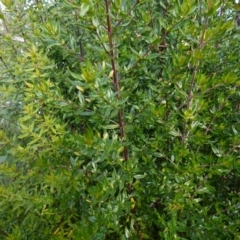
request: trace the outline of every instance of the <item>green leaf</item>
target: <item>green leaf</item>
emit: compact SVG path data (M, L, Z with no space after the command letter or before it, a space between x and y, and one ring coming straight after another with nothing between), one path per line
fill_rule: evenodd
M69 71L73 78L74 78L81 81L83 80L82 76L80 74Z
M89 5L85 3L82 3L80 9L80 16L83 17L84 17L84 15L88 12L89 8Z
M134 178L137 179L141 179L145 177L145 175L134 175Z
M84 116L91 116L95 114L95 112L93 111L86 111L84 112L80 112L79 115Z
M211 145L212 150L217 157L222 157L222 155L221 150L216 147L213 145Z
M102 128L107 129L114 129L119 128L119 125L115 124L108 124L110 125L106 125L102 126Z

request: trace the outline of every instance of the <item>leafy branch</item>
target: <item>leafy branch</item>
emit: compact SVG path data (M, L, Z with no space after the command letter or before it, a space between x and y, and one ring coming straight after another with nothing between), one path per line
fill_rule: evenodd
M193 91L194 85L198 70L200 62L199 59L195 64L193 68L193 71L190 82L190 86L187 97L186 109L187 111L190 109L193 96ZM204 39L206 32L208 24L208 19L206 16L204 25L203 27L199 44L199 46L200 52L204 47L205 43ZM183 128L182 136L182 140L181 142L183 146L185 142L188 135L187 132L187 121L185 120Z

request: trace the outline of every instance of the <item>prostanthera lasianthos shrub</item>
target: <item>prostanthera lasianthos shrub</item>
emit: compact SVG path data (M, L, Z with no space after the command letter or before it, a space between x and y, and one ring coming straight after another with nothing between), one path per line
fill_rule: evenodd
M85 240L122 239L239 239L239 193L240 189L239 162L240 135L239 114L239 45L240 31L234 22L239 6L230 1L201 1L103 0L25 1L1 0L5 7L1 11L0 66L1 78L0 93L0 239L81 239Z

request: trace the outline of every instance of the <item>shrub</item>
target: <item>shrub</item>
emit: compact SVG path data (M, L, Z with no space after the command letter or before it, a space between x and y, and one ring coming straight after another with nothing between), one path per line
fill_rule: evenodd
M201 239L239 239L239 148L240 144L239 111L239 31L234 22L234 13L238 6L228 1L151 1L99 0L89 1L20 1L4 0L5 10L1 12L2 30L0 61L1 81L0 89L1 94L0 191L0 235L5 239Z

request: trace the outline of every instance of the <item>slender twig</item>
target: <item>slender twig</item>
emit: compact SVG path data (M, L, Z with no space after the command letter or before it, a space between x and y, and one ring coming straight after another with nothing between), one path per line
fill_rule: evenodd
M78 26L76 31L79 47L79 54L84 61L84 52L82 42L82 36L80 39L80 29ZM77 23L78 19L78 15L76 9L74 13L75 15L75 20Z
M145 60L143 59L148 56L148 55L155 47L154 45L150 45L149 49L131 66L128 70L119 80L120 82L126 75L126 74L136 67L140 62L141 60ZM162 36L161 38L162 40L160 44L157 46L162 49L166 49L167 46L164 40L166 36L168 33L169 32L165 31Z
M14 80L15 78L15 77L11 71L10 70L6 63L0 55L0 60L3 64L4 66L12 77L13 77Z
M220 14L219 18L220 17L222 17L224 13L225 6L226 2L226 0L223 0L222 4L220 8L220 12L219 10Z
M192 98L192 93L193 89L196 76L199 64L199 61L195 64L193 72L191 79L190 87L187 99L187 111L190 107ZM200 41L199 46L200 50L202 50L204 46L205 42L204 43L204 38L207 26L207 24L208 20L206 18L205 23L205 25L204 25Z
M108 0L105 0L107 16L107 25L108 37L110 50L109 53L111 59L111 63L113 72L113 77L115 90L117 93L116 95L118 100L120 98L119 93L119 85L117 73L115 59L114 52L114 48L112 36L112 29L111 25L109 9L109 5Z
M137 0L133 6L131 7L127 13L128 16L135 7L136 7L139 2L139 0ZM117 22L113 28L114 29L120 25L125 18L123 18Z
M109 8L109 4L108 0L105 0L106 11L107 29L108 34L109 48L110 46L109 54L111 61L112 68L113 74L113 78L114 88L116 93L116 97L118 101L120 99L119 90L119 83L117 71L116 66L116 64L114 52L114 48L112 35L113 31L111 26L110 13ZM119 110L118 113L118 120L121 138L124 142L125 138L124 125L122 113L122 110ZM124 159L125 161L128 160L128 151L125 145L124 148Z
M133 69L138 65L141 60L145 60L143 59L149 54L152 49L150 46L150 49L147 50L145 54L138 59L128 70L127 73L126 73L118 80L121 81L129 71Z
M190 83L190 86L189 91L187 97L187 101L186 110L189 110L191 106L191 102L193 97L193 90L196 77L200 61L199 60L195 63L194 67ZM205 44L205 43L204 39L208 23L208 18L205 18L205 24L204 24L200 40L199 45L200 52L202 50ZM187 130L187 121L185 120L182 133L182 137L181 144L183 145L185 142L188 135Z
M194 193L195 193L201 189L208 179L209 177L207 174L203 179L200 184L194 192L191 197L192 200L194 197Z
M10 31L9 30L5 19L6 15L4 15L4 14L1 8L0 7L0 11L4 16L4 18L2 20L3 27L4 29L4 33L6 33L10 34ZM13 50L17 56L17 51L13 43L13 41L10 42L12 43L10 43L13 49Z
M153 18L152 9L153 7L149 5L151 4L150 2L148 6L149 6L149 14L151 18L150 24L152 28L153 30L154 28L154 22Z
M213 119L212 117L211 121L207 127L204 133L206 136L211 129L211 125L212 127L214 120L215 122L216 116L217 115L213 116ZM218 107L218 111L221 111L222 109L225 105L224 104L220 104L219 109ZM198 153L200 149L200 144L197 149L196 154Z
M106 53L109 54L109 52L102 42L101 39L100 35L98 33L96 29L96 32L95 32L98 39L100 43L100 44Z

